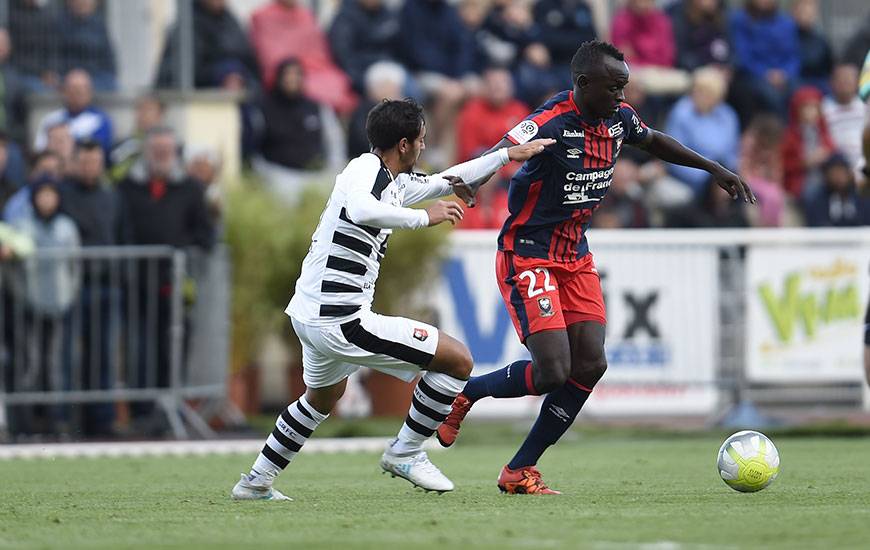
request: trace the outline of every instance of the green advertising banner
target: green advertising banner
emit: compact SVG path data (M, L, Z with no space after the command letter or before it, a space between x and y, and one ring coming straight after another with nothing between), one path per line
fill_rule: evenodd
M761 247L751 247L747 259L747 375L750 381L769 382L825 382L860 381L864 379L862 363L863 351L862 327L868 292L870 251L867 247L825 246Z

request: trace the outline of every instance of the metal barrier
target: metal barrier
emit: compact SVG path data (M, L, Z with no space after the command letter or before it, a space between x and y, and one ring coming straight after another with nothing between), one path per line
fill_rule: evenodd
M69 404L84 404L83 420L100 432L111 419L116 401L130 401L131 418L146 421L154 415L155 404L163 411L176 438L188 436L188 426L204 438L214 434L199 414L184 401L189 398L222 399L226 395L225 377L197 377L201 383L191 384L188 359L191 333L211 343L226 337L188 329L201 319L192 319L196 282L207 282L203 291L213 299L216 294L208 276L214 265L223 265L226 257L218 251L216 263L166 246L147 246L143 247L89 247L72 250L40 249L32 257L3 264L0 270L0 333L2 340L0 351L0 404L9 408L9 423L26 429L31 420L33 405L46 405L52 423L69 422ZM217 370L226 373L226 353L217 353ZM206 318L211 314L200 307L197 317Z

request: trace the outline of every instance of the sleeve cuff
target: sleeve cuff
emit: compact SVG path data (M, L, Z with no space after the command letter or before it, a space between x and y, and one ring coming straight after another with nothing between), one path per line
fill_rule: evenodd
M426 210L424 209L420 209L419 219L419 223L418 228L424 228L429 226L430 219Z

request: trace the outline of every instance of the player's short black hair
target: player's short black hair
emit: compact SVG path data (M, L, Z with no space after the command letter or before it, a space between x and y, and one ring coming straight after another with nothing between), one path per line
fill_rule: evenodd
M601 65L606 57L610 57L620 61L625 61L624 54L610 43L597 40L593 40L582 43L572 58L571 63L571 71L572 81L576 82L577 77L581 74L587 73L595 67Z
M413 141L418 137L425 121L422 107L413 98L406 98L402 100L391 100L385 99L369 111L366 122L366 130L368 139L372 147L385 151L390 149L396 145L404 138Z

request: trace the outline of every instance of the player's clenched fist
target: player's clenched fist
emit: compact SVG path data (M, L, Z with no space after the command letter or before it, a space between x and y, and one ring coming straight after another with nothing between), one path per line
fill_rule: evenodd
M522 162L544 151L545 148L555 143L555 139L536 139L521 145L512 146L508 148L508 155L511 161L517 161Z
M434 204L427 208L426 211L429 217L429 226L434 226L446 221L448 221L455 225L459 221L463 219L463 210L457 202L439 200Z

